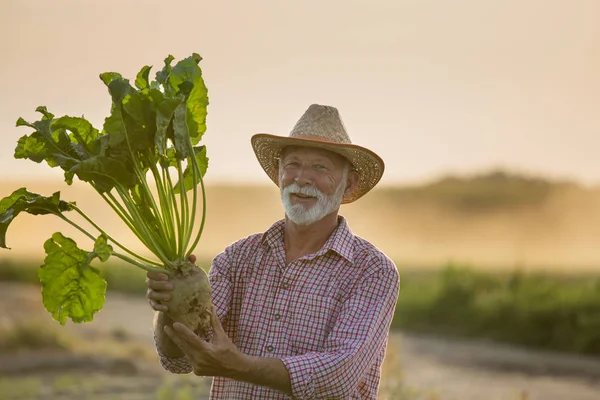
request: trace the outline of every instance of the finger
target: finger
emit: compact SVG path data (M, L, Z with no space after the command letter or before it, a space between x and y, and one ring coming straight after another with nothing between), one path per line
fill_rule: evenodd
M182 338L180 334L171 327L166 324L163 328L165 332L174 343L189 357L193 353L191 346Z
M173 290L174 286L172 282L168 281L164 281L148 280L147 282L147 286L151 289L161 291L168 291Z
M211 313L211 324L214 332L218 335L226 335L222 326L220 319L217 313L216 308L213 304L212 306Z
M198 337L193 331L183 324L178 322L173 323L173 328L181 339L186 341L188 344L194 348L200 349L204 349L205 342Z
M166 273L162 273L150 271L148 271L146 275L149 280L162 281L168 280L170 278L169 277Z
M154 300L150 300L149 302L152 309L153 309L156 311L167 312L168 310L168 306Z
M194 264L196 263L197 259L195 255L191 254L189 257L189 261Z
M171 298L171 294L168 292L162 292L156 291L149 289L146 296L149 299L157 301L169 301Z

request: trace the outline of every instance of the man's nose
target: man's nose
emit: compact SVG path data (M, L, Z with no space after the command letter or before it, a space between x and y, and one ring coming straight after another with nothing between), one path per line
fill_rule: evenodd
M297 183L302 186L312 184L312 175L310 169L303 166L299 168L298 172L295 178L296 183Z

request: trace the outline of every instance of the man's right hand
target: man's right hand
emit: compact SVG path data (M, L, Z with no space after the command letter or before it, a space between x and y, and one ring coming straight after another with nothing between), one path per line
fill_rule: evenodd
M167 301L171 299L171 295L170 293L173 289L173 283L169 281L169 277L167 274L154 272L147 272L147 277L146 281L148 288L146 296L150 305L155 311L166 312L168 311L168 307L160 302L162 301Z

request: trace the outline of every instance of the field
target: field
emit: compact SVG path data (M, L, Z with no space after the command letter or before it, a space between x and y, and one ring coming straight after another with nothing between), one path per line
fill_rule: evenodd
M536 178L494 173L466 178L449 177L422 186L378 189L358 203L341 208L354 233L372 241L396 261L401 275L401 290L382 382L382 399L466 400L484 398L513 399L562 399L560 393L570 393L572 399L594 399L600 391L600 254L597 250L600 237L600 190L565 182L551 182ZM10 311L0 319L0 399L73 399L77 398L180 399L203 398L208 391L207 380L169 375L159 368L152 348L149 309L144 300L144 273L133 267L110 262L100 266L109 284L107 307L92 324L58 326L41 306L36 270L43 258L42 242L57 230L75 238L83 249L92 245L55 218L23 215L10 227L6 238L11 249L0 253L0 307ZM225 246L239 238L265 229L282 214L276 187L235 187L210 184L208 188L208 217L204 236L196 252L200 265L208 268L212 257ZM28 182L28 189L47 195L60 189L64 199L76 201L84 211L127 246L140 248L101 200L82 185L69 186L50 182ZM23 184L8 181L0 184L0 195L6 195ZM477 375L481 381L476 385L464 385Z
M203 378L171 375L159 367L152 343L151 311L140 291L143 287L143 276L112 274L113 279L125 277L132 285L115 285L107 295L107 303L92 323L58 325L42 307L39 284L0 281L0 307L5 311L0 319L0 399L65 399L131 399L150 400L175 399L186 400L206 398L210 380ZM594 400L600 392L600 359L550 352L538 352L496 344L476 339L460 340L438 335L413 334L393 328L382 373L380 400L462 400L497 399L510 400L559 399Z
M600 264L600 255L597 245L600 234L600 189L583 187L567 182L553 182L537 178L495 172L484 175L460 178L448 177L418 186L377 188L358 202L342 206L341 213L347 218L354 233L371 241L398 263L401 268L416 269L436 268L449 262L473 265L479 269L526 270L547 270L565 272L598 271ZM207 220L202 240L195 254L208 260L230 243L249 234L263 231L283 215L277 188L273 186L229 186L212 182L207 176ZM65 200L74 201L106 230L127 246L142 251L137 241L96 193L79 181L68 187L64 182L36 182L0 181L0 195L7 195L22 185L45 196L59 190ZM42 243L57 229L63 229L83 246L89 241L52 216L38 217L22 215L12 224L6 239L12 250L1 252L0 259L43 256Z

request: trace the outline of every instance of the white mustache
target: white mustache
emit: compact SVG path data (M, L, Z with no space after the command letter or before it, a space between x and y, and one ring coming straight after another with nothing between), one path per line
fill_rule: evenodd
M284 195L295 194L301 194L306 196L317 197L318 199L322 199L326 197L321 191L312 186L300 186L295 182L284 188Z

